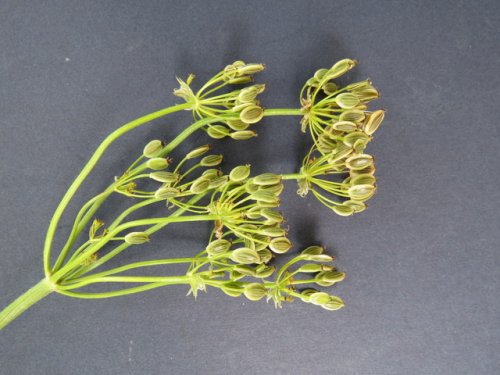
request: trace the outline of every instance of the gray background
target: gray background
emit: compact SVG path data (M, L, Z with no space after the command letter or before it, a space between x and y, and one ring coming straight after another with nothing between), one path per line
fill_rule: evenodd
M368 149L377 158L379 191L366 212L348 219L335 216L311 198L303 200L296 196L294 183L288 183L283 206L297 250L312 243L323 243L338 259L337 264L349 277L333 290L347 302L347 308L334 313L296 302L276 311L271 304L232 299L212 289L194 301L183 287L165 288L134 296L98 301L82 301L51 294L0 333L0 374L445 374L500 374L499 287L499 127L500 2L493 1L427 1L423 2L317 1L264 2L250 1L177 2L143 1L5 1L0 2L0 303L1 307L42 278L41 249L48 221L66 188L103 137L122 123L179 101L171 95L176 76L195 72L201 81L236 59L266 62L268 70L258 78L269 85L263 100L267 107L296 107L300 85L320 67L328 67L340 58L353 57L361 62L350 79L371 77L384 96L374 106L388 109L387 119ZM272 118L258 125L259 137L245 143L215 142L232 159L225 167L250 161L255 171L293 172L310 139L299 132L298 118ZM158 137L169 139L187 124L189 116L185 113L161 120L122 139L111 151L70 208L71 213L90 194L98 192L138 154L147 140ZM170 227L142 251L151 256L192 254L199 250L209 231L208 224ZM190 147L207 141L202 134L188 139ZM70 216L66 216L58 242L68 228ZM106 207L109 213L121 207L117 200Z

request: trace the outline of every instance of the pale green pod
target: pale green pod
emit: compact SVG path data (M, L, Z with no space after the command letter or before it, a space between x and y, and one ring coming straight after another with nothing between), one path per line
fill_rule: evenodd
M249 300L253 301L257 301L261 299L266 296L267 292L267 290L262 284L258 283L250 283L244 286L244 294Z
M356 61L355 60L347 59L343 59L334 64L329 70L327 74L327 77L323 77L330 80L338 77L341 76L350 70L356 65Z
M359 213L365 210L366 209L366 205L362 202L357 201L353 200L346 200L348 201L344 201L343 204L344 205L351 207L355 213Z
M230 248L231 244L228 240L222 239L218 239L209 243L206 248L206 251L209 256L214 256L222 254L227 252Z
M322 271L315 276L315 280L316 284L317 284L324 287L331 286L338 282L342 281L345 277L345 273L337 271Z
M143 155L147 158L153 158L158 156L161 152L164 146L163 142L159 140L152 140L144 147L143 151Z
M281 182L281 176L276 174L270 173L265 173L254 177L253 179L253 183L257 184L262 186L273 185L277 184Z
M323 265L314 263L309 263L311 264L305 264L298 268L297 271L297 272L304 273L315 273L323 271Z
M224 185L228 182L228 176L221 176L219 177L218 177L210 179L210 183L209 188L211 189L215 189L220 187Z
M272 226L264 225L259 228L259 233L266 236L273 237L282 237L286 235L286 230L282 228L277 226Z
M372 87L368 88L354 91L353 92L358 98L361 102L366 103L379 98L380 94L376 88Z
M260 202L275 203L277 199L276 195L273 193L266 190L257 190L257 191L251 194L250 195L250 199Z
M286 253L292 246L292 244L288 238L284 237L276 237L278 238L273 238L270 242L269 247L274 253L281 254Z
M366 144L367 143L371 140L370 136L365 133L362 131L355 131L350 133L343 137L343 141L347 146L352 147L353 147L356 142L360 140Z
M252 182L254 180L249 180L245 185L245 191L250 194L254 193L259 189L259 185L257 185Z
M316 78L312 77L311 78L307 80L305 85L311 87L317 87L319 83L319 82Z
M253 244L255 250L258 251L265 249L269 244L271 240L269 236L267 236L260 234L254 233L250 236L255 240Z
M210 187L210 180L203 177L201 177L193 181L190 187L190 191L194 194L200 194L206 192Z
M339 86L332 82L325 82L327 83L323 84L322 89L325 94L328 95L334 94L335 92L339 90Z
M261 263L261 259L259 255L255 250L248 248L243 247L238 249L234 250L230 253L230 259L236 263L243 264L250 264Z
M337 164L337 162L349 156L353 151L354 150L350 147L343 144L339 144L332 152L332 156L328 159L328 163L331 164Z
M239 297L243 293L244 289L240 284L233 282L226 282L220 286L220 289L226 294L232 297Z
M206 167L210 167L217 166L222 163L223 159L223 155L219 154L220 155L217 155L213 154L215 155L210 155L206 156L200 161L200 165Z
M229 276L230 280L235 281L239 280L245 277L243 274L241 274L233 269L232 271L231 269Z
M131 232L126 235L125 234L124 240L126 243L134 245L141 244L151 241L149 235L145 232Z
M360 102L357 96L351 93L341 93L335 97L335 100L338 106L344 109L350 109L356 107L359 103Z
M352 178L358 175L363 174L369 174L373 175L374 174L376 170L374 165L373 164L369 166L358 170L354 170L352 169L349 171L350 175Z
M345 163L347 168L348 168L352 170L361 170L369 167L373 165L374 161L373 160L373 156L368 154L357 154L348 158Z
M260 63L250 63L244 65L237 68L237 74L240 75L252 75L262 71L265 69L265 65Z
M383 121L385 116L385 111L381 110L376 110L370 114L366 122L363 127L364 132L370 135L372 135L378 129L380 125Z
M149 174L149 177L154 180L159 182L166 183L172 183L177 181L179 177L179 175L171 172L163 171L156 171L158 172L153 172Z
M240 131L235 131L231 133L230 132L230 137L235 140L239 141L243 140L247 140L257 136L257 134L255 131L249 130L242 130Z
M318 255L323 254L324 250L324 248L320 246L309 246L301 252L301 255Z
M373 196L376 190L376 188L372 185L353 185L355 186L351 186L348 190L348 193L352 200L360 201L364 201L367 200Z
M161 170L167 168L169 165L169 160L164 158L152 158L148 160L146 164L149 169L157 170Z
M245 211L245 216L248 218L252 220L255 220L261 218L261 208L257 206L254 206Z
M239 120L227 120L226 123L232 130L239 131L246 130L250 125L238 119Z
M186 154L185 158L188 159L192 159L201 156L207 152L211 149L211 146L207 144L208 145L205 145L198 147Z
M242 77L238 77L227 79L226 82L230 84L244 84L248 83L253 82L253 80L251 76L240 76Z
M204 172L203 170L202 176L208 179L213 179L222 176L222 172L218 169L212 168L208 169L207 168Z
M330 70L323 68L318 70L314 73L314 79L318 81L321 81L325 74Z
M339 309L345 306L344 302L338 297L334 296L330 296L330 299L325 303L320 306L324 308L325 309L330 311L334 311Z
M366 148L367 144L366 140L361 139L357 139L354 143L352 147L353 151L357 153L363 153Z
M166 187L162 187L155 192L155 198L158 199L166 199L175 197L180 194L180 190L176 188L172 187L168 187L164 186Z
M264 111L262 107L255 105L250 105L241 110L240 115L240 119L244 122L249 124L253 124L258 122L262 119L264 115Z
M207 133L211 138L217 139L221 139L229 135L230 134L230 130L226 127L222 125L210 125L212 126L208 126Z
M339 117L340 122L341 121L350 121L356 123L361 123L365 118L365 114L363 111L355 109L350 109L352 110L347 110L342 112Z
M235 104L231 109L231 111L235 113L240 112L244 109L248 107L254 106L256 104L249 102L251 103L240 103L242 102Z
M229 175L229 179L232 181L239 182L244 180L247 179L250 174L250 165L241 165L243 166L238 166L232 169Z
M306 254L302 253L301 256L302 256L304 260L308 261L321 262L331 262L333 261L333 257L329 256L331 255L323 254Z
M269 208L264 208L260 210L260 215L273 223L277 223L281 224L282 223L284 219L281 213L278 212Z
M350 183L353 185L375 185L376 181L376 179L373 175L369 174L361 174L356 176L352 177Z
M330 300L330 295L324 292L314 292L316 293L312 293L309 297L309 302L313 304L321 306L329 302Z
M313 289L306 289L302 291L301 292L301 298L303 302L310 303L310 296L313 294L318 292L317 290Z
M272 201L263 202L265 201L258 201L257 200L256 205L262 208L274 208L279 207L280 203L280 199L278 198L275 199L275 200L271 202Z
M357 125L353 122L347 121L338 121L332 125L333 129L343 132L351 132L357 129Z
M272 258L273 257L273 253L268 249L262 249L257 251L259 255L261 262L262 263L264 264L269 262Z
M274 273L276 268L273 266L267 266L264 264L260 264L256 269L257 272L256 273L255 277L261 278L265 278L269 277Z
M260 185L258 190L265 190L270 192L277 196L278 196L283 192L284 188L284 184L282 183L277 183L279 184L271 185L265 185L267 186Z
M340 216L350 216L354 214L354 209L350 206L342 204L340 205L335 205L330 208L334 211L334 212Z
M255 269L245 265L238 265L234 267L234 269L235 271L245 276L249 276L253 277L257 274L256 273Z

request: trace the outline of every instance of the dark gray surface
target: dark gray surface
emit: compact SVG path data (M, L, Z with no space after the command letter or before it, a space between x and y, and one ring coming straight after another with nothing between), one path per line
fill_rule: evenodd
M0 306L5 305L42 277L41 249L48 221L64 191L102 138L122 123L177 101L169 94L176 84L174 76L195 72L202 80L235 58L266 62L268 69L258 80L269 83L264 102L267 107L295 107L300 86L317 68L329 66L339 58L352 57L362 62L351 78L371 77L384 96L376 105L389 109L388 118L368 149L377 157L379 190L368 211L352 218L337 217L311 199L302 200L294 195L295 185L288 184L284 207L297 249L312 242L325 244L338 258L338 265L349 277L334 289L347 303L346 309L333 313L296 302L276 311L271 304L232 299L213 290L193 302L183 287L166 288L130 297L98 301L80 301L53 295L39 303L0 333L0 374L381 374L500 374L499 287L499 147L500 5L497 1L349 2L209 2L24 2L3 0L0 4L0 228ZM296 118L267 119L259 127L259 137L244 144L217 143L231 155L232 164L251 161L256 171L293 171L308 140L299 132ZM132 159L150 137L170 137L186 123L187 113L160 121L123 139L87 184L73 206L100 189ZM155 241L172 254L194 254L207 235L208 225L172 227ZM206 142L202 135L191 139L193 145Z

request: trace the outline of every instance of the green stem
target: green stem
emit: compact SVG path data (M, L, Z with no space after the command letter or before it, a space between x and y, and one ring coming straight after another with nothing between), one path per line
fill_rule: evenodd
M284 180L296 180L301 179L307 177L300 173L295 173L293 174L282 174L281 177Z
M49 282L47 279L42 279L42 280L20 296L1 311L0 312L0 330L2 329L19 316L26 310L31 306L37 302L45 297L53 291Z
M107 136L97 149L79 174L70 186L63 197L55 211L48 228L44 246L43 257L44 271L47 278L51 275L50 257L52 244L58 224L66 208L76 192L85 179L90 173L110 145L117 139L124 134L140 126L153 120L179 110L188 109L191 104L185 103L166 108L141 117L124 125Z
M303 116L304 114L301 109L295 108L275 108L271 109L265 109L264 114L264 116Z

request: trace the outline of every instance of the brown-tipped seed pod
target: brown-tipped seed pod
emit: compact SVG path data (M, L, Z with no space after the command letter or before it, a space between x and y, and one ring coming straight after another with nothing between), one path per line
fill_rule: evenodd
M164 146L163 142L159 140L152 140L144 147L143 154L146 158L153 158L158 156L161 152Z
M148 160L146 164L149 169L157 170L161 170L167 168L169 165L170 164L168 159L164 158L152 158Z
M128 233L124 238L124 241L129 244L137 245L138 244L142 244L150 241L149 235L145 232L130 232L132 233Z
M274 252L278 254L286 253L292 246L292 244L288 238L284 237L277 237L279 238L274 238L270 241L269 248Z
M186 154L185 159L192 159L201 156L207 152L211 149L211 146L207 144L196 148Z

